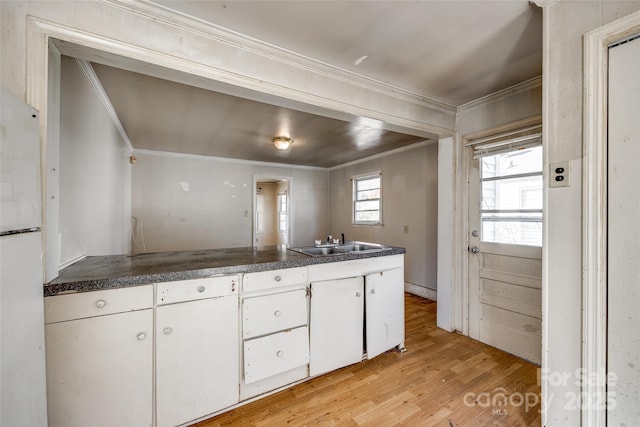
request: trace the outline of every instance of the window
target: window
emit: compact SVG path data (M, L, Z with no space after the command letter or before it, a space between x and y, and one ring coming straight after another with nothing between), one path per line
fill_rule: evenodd
M494 154L485 154L480 157L481 165L480 173L481 189L481 217L482 241L538 246L542 244L543 183L542 170L542 147L540 145Z
M382 225L382 204L381 173L376 173L352 178L353 186L353 215L352 219L354 224L375 225Z
M277 198L278 208L278 214L279 232L287 232L287 196L286 192L278 194Z

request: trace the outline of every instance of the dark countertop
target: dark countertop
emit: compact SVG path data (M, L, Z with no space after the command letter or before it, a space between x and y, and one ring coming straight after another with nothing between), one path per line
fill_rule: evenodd
M218 275L254 272L299 267L309 265L401 254L407 253L405 248L395 247L379 252L357 253L312 257L297 252L270 247L257 249L253 248L237 248L164 252L130 255L90 256L61 270L58 277L44 286L44 297L53 296L61 293L82 292L137 286L154 283L212 277Z

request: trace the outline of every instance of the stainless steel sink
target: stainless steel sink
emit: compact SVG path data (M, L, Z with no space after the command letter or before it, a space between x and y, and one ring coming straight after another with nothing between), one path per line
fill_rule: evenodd
M334 247L296 247L294 248L289 248L290 250L302 253L306 255L313 256L320 256L337 255L342 254L349 253L349 251L342 249Z
M348 251L349 252L354 252L375 251L388 250L392 248L390 247L378 244L361 242L351 242L344 245L337 246L336 248Z
M336 255L355 252L364 253L376 252L393 249L391 247L373 243L359 242L350 242L344 245L330 246L300 247L289 248L290 250L302 253L309 256L321 256Z

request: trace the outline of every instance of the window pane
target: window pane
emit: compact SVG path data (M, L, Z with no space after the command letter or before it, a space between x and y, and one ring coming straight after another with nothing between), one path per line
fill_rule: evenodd
M358 222L380 222L380 213L377 209L376 211L359 211L355 213L355 221Z
M481 175L484 178L506 176L527 173L538 172L542 172L542 146L489 156L485 156L480 159L482 168Z
M356 212L360 211L371 210L379 210L380 202L379 200L374 200L370 201L359 201L355 203L355 208Z
M526 245L535 246L542 246L542 220L537 222L505 221L497 222L482 219L482 240L489 242Z
M379 189L380 187L380 177L374 177L376 178L357 179L356 182L356 189L358 192L364 190Z
M380 190L378 189L373 189L375 190L371 190L361 191L357 192L357 200L362 200L379 199L380 197Z
M542 190L543 184L541 175L519 178L508 178L492 181L488 181L482 182L482 200L481 209L485 210L506 209L542 209Z

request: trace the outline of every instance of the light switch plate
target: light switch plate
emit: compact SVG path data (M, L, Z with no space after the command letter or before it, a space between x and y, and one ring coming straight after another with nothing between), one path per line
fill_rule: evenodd
M552 163L550 166L549 180L550 180L549 186L552 188L557 187L570 187L570 177L571 173L570 168L570 164L569 160L564 162L560 162Z

